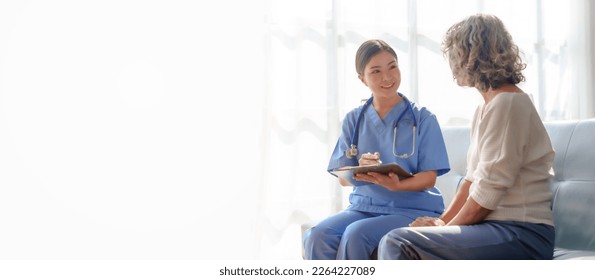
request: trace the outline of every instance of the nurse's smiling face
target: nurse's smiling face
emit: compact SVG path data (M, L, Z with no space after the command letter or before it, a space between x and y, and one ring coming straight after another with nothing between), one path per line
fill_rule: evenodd
M400 85L401 79L401 75L397 60L392 54L386 51L381 51L372 57L365 67L363 73L358 76L364 84L371 89L374 94L388 97L393 96L397 91Z

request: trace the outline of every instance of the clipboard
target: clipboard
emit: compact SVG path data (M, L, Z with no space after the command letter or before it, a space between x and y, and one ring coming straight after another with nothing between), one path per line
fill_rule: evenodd
M396 163L390 163L386 164L379 165L359 166L347 166L334 169L330 171L334 175L349 181L353 180L353 175L360 173L375 172L383 174L387 174L391 172L397 174L400 179L408 178L414 176L413 174L406 171Z

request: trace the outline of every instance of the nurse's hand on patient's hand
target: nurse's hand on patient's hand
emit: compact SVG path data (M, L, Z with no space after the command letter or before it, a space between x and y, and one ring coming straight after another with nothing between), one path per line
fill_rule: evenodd
M419 217L411 223L408 225L411 227L430 226L443 226L445 225L444 221L439 218L429 217Z

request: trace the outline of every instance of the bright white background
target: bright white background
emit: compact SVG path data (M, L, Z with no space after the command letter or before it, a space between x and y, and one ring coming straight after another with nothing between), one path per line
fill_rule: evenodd
M244 1L70 1L1 1L0 9L0 259L183 259L254 258L258 181L259 143L262 82L262 41L258 38L263 19L247 12L258 7Z
M366 39L382 38L397 50L403 78L401 92L435 112L442 126L467 124L479 98L474 90L456 87L439 49L442 35L451 24L477 11L500 15L524 53L527 63L525 90L531 94L544 120L593 118L591 28L589 1L543 0L528 1L452 0L376 0L372 1L322 0L133 1L57 1L0 1L0 259L85 260L110 260L301 259L301 225L322 219L343 207L346 193L326 171L327 161L337 138L343 116L370 93L356 78L353 63L356 48Z

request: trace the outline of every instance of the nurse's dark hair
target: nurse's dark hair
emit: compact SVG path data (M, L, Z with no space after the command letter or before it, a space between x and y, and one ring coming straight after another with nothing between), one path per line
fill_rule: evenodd
M368 64L372 57L382 51L386 51L393 55L398 62L398 58L397 55L393 49L387 43L382 40L378 39L372 39L374 40L369 40L362 43L356 53L355 62L356 72L360 75L364 75L365 66Z
M475 14L451 26L444 36L442 44L442 51L449 62L454 79L461 79L466 80L466 85L474 87L484 92L491 88L496 89L505 84L517 84L525 80L522 70L527 66L521 59L518 46L514 43L512 37L500 19L493 15Z

